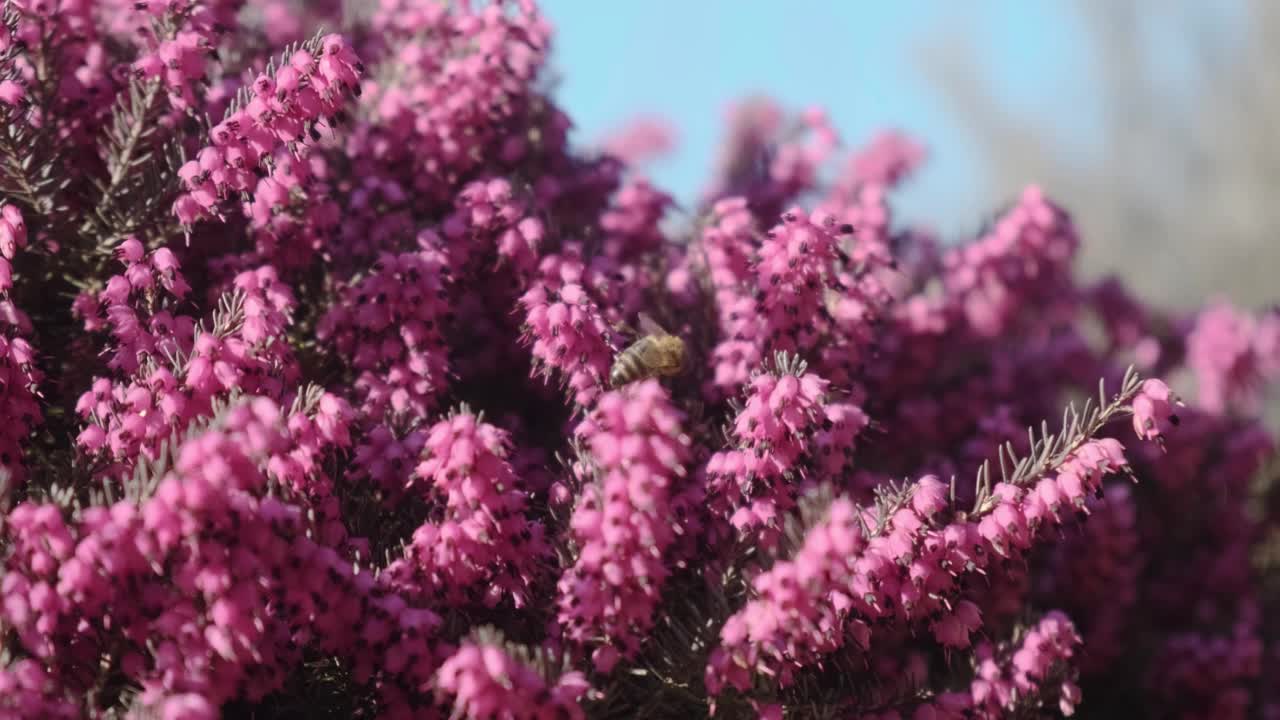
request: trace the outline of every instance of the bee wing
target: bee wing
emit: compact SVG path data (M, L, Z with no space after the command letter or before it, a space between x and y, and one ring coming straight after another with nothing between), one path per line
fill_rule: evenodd
M641 335L645 335L666 336L670 334L663 328L650 316L642 311L638 313L637 322Z
M635 346L635 353L640 365L644 367L649 374L667 375L678 369L682 362L676 363L683 358L675 356L660 341L648 336Z
M634 344L632 348L638 358L644 366L649 367L661 366L663 364L665 355L661 344L653 336L644 336Z

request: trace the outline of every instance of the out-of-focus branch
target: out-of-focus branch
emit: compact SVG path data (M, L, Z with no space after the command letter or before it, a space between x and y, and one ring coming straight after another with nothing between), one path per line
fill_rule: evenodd
M1280 117L1280 79L1269 71L1280 59L1280 7L1266 0L1248 0L1243 15L1226 23L1224 12L1194 2L1157 3L1150 0L1078 0L1070 6L1078 13L1088 41L1082 50L1090 61L1076 63L1093 92L1101 129L1085 157L1073 157L1060 149L1069 146L1045 118L1023 117L986 84L975 50L963 41L947 40L921 55L922 65L958 118L974 134L983 153L991 204L1030 181L1040 182L1072 210L1090 241L1083 261L1087 272L1126 269L1140 295L1185 307L1219 292L1242 304L1259 304L1274 295L1274 269L1280 261L1280 204L1272 197L1280 171L1280 137L1274 130ZM1166 46L1153 45L1158 32L1179 39L1175 64Z

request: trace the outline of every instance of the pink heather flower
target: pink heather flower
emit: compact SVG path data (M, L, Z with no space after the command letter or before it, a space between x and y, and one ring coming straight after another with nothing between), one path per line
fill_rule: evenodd
M671 124L659 117L642 116L633 119L613 133L601 143L604 151L616 156L631 166L639 166L668 154L677 145L677 132Z
M766 98L753 98L729 108L730 137L723 147L714 182L708 193L712 200L734 195L745 196L762 217L777 217L786 205L815 184L821 165L830 158L839 144L839 138L822 109L812 108L799 114L794 123L795 130L785 127L783 109Z
M403 494L405 488L413 484L411 478L426 438L421 431L408 432L403 438L397 438L393 430L385 425L378 425L368 430L360 444L356 447L353 459L355 473L373 482L391 497L396 498Z
M466 185L454 200L454 212L445 219L438 232L431 231L437 242L447 249L453 271L461 275L491 273L496 265L508 265L524 278L535 271L545 235L543 221L529 212L530 197L525 193L516 191L511 182L503 178L473 181ZM496 259L492 254L496 247Z
M917 481L911 500L912 509L922 518L931 518L939 512L947 508L950 504L948 497L948 486L934 476L924 476Z
M554 284L534 283L519 301L526 314L526 341L530 343L533 356L540 366L542 375L548 378L553 368L560 372L578 404L588 407L603 389L612 363L613 354L608 327L598 308L581 285L570 283L558 287Z
M46 670L36 660L25 659L14 662L6 667L0 667L0 716L13 718L36 717L55 719L80 717L80 711L70 696Z
M1134 428L1139 437L1145 440L1155 440L1162 442L1163 436L1173 427L1179 425L1179 418L1173 408L1182 403L1165 383L1157 379L1148 379L1143 382L1137 394L1132 401L1133 423Z
M1081 533L1068 536L1068 541L1057 546L1052 553L1053 571L1047 575L1045 586L1037 591L1039 595L1056 603L1075 618L1088 651L1079 662L1084 673L1105 668L1125 651L1123 638L1138 600L1139 578L1144 563L1137 528L1137 506L1133 494L1126 485L1108 487L1105 501L1090 500L1091 514ZM1106 602L1097 602L1098 597L1106 597Z
M1052 310L1070 295L1061 289L1068 282L1066 274L1079 243L1075 230L1065 212L1048 200L1040 188L1032 186L1024 190L1016 205L1001 217L992 229L974 243L950 251L943 257L944 279L970 326L982 337L994 337L1000 334L1017 313L1031 303Z
M689 461L688 439L682 434L680 413L672 406L669 396L656 380L648 380L601 396L592 412L585 417L574 433L584 442L595 469L574 510L569 526L579 549L576 560L558 582L558 619L568 638L581 645L600 638L624 657L633 657L652 622L669 569L663 560L679 534L687 531L673 514L672 502ZM603 673L613 662L601 661L597 664Z
M439 523L429 522L418 528L404 558L393 563L387 571L397 585L458 607L477 600L489 607L508 599L517 607L524 607L550 553L541 523L526 519L528 494L509 463L509 436L497 427L480 421L468 412L460 412L435 424L426 434L422 459L406 484L413 491L442 498L445 518Z
M701 241L710 280L714 289L721 340L712 352L711 361L713 374L708 387L709 394L731 394L744 384L763 359L766 331L763 320L749 291L751 274L750 259L755 251L755 221L748 209L745 198L735 197L718 201L713 207L711 216L703 230Z
M860 150L851 156L844 180L853 184L890 187L896 185L923 163L926 158L926 149L909 136L895 130L886 130L878 133Z
M660 249L667 242L659 227L663 215L672 202L671 197L656 189L646 179L637 179L626 184L616 193L612 206L600 216L600 227L607 234L601 250L608 256L619 261L633 260Z
M0 204L0 296L6 294L13 286L12 261L15 257L18 250L27 247L27 234L26 225L21 212L16 206L9 204Z
M1235 408L1247 413L1256 413L1265 383L1280 374L1280 310L1254 316L1241 312L1224 302L1219 302L1201 313L1187 339L1187 363L1196 372L1200 405L1210 413L1221 414Z
M586 717L579 703L591 689L584 676L577 672L569 672L550 682L498 645L466 642L441 665L437 681L440 692L451 697L456 713L470 718L501 720L520 718L558 718L579 719Z
M1015 687L1025 694L1035 691L1040 683L1048 679L1055 664L1071 660L1081 642L1070 619L1060 611L1051 611L1023 637L1022 646L1012 655L1013 680Z
M118 344L107 365L118 374L115 378L96 378L92 389L82 394L75 408L89 426L77 438L82 448L91 453L104 452L118 463L107 472L128 472L141 457L153 458L174 432L181 432L196 418L211 414L214 402L237 392L262 393L281 400L297 377L298 367L284 336L295 300L290 289L279 280L274 269L268 266L238 274L232 282L233 293L222 298L223 308L238 308L221 320L228 325L196 334L196 319L171 312L190 289L171 250L160 248L144 258L138 241L127 239L117 251L126 266L125 274L112 277L100 298L106 300L106 319Z
M341 302L333 306L321 321L316 331L320 339L333 341L347 364L356 372L355 395L361 403L361 415L376 421L387 415L425 416L446 384L447 362L442 327L448 315L445 259L438 252L424 251L380 256L373 274L343 289Z
M952 612L933 622L930 627L936 640L945 648L963 649L970 646L970 634L982 627L981 613L978 607L972 602L966 600L959 602Z
M1072 681L1076 674L1072 661L1081 642L1070 620L1059 611L1051 611L1036 625L1029 629L1018 644L998 650L986 642L976 648L975 657L977 668L967 693L946 693L916 707L912 718L1004 717L1050 704L1069 717L1081 699L1079 687Z
M256 256L287 273L300 271L314 261L339 230L341 218L338 206L330 197L335 191L331 186L327 159L322 155L313 154L302 157L282 148L272 157L270 173L258 180L254 196L241 205L250 223ZM228 162L239 165L245 162L243 153L230 152ZM243 256L228 256L226 262L243 262Z
M364 70L352 50L339 35L322 37L320 58L305 50L296 51L281 70L284 79L263 76L252 85L251 99L211 129L210 144L179 170L187 192L176 199L172 210L184 224L218 213L219 203L237 192L249 192L256 189L266 207L279 203L285 188L275 176L258 180L253 171L264 158L272 158L287 144L304 147L321 139L320 128L328 129L351 96L359 92L359 76ZM189 83L198 66L191 60L198 51L196 35L179 35L180 39L159 48L162 61L168 52L170 69L166 78L171 87ZM145 75L159 71L144 58L138 68ZM260 223L264 218L259 214L251 213ZM307 77L307 83L296 82L299 77Z
M14 107L18 107L25 101L27 93L25 85L12 79L6 79L0 82L0 102Z
M839 284L833 265L840 253L837 237L841 231L836 225L834 217L821 212L810 214L795 207L783 213L783 223L769 231L760 249L754 280L755 290L761 295L760 310L766 324L767 334L776 339L771 341L770 349L805 352L814 347L817 338L822 331L824 318L829 317L824 302L824 291Z
M705 466L713 482L712 494L743 535L757 535L767 544L775 540L784 514L793 508L800 488L806 459L811 459L820 474L833 477L841 472L852 453L854 439L868 420L858 407L845 404L827 404L828 381L806 370L805 364L779 354L772 371L758 374L750 381L746 403L733 422L732 437L737 446L714 454Z
M471 177L491 156L510 164L528 160L545 148L560 158L569 120L553 108L535 112L532 105L544 99L534 81L549 57L551 28L533 3L516 3L499 12L473 6L428 10L405 0L383 1L372 19L373 30L393 40L395 55L403 71L398 82L385 90L376 105L379 120L366 138L356 138L371 157L387 154L386 146L415 169L410 181L421 194L442 200L452 197L451 177ZM528 135L510 131L514 127L539 126L540 141L532 142Z
M219 711L217 705L204 696L196 693L184 693L164 698L159 704L160 717L164 720L213 720L219 716Z
M765 99L740 104L706 201L671 223L672 197L638 171L672 139L650 122L582 153L547 81L553 29L533 0L474 3L381 0L361 19L335 0L10 0L0 28L0 115L10 136L0 234L0 717L211 718L268 705L307 712L304 689L338 668L346 707L376 708L378 717L582 717L591 708L663 717L698 708L779 718L812 715L815 700L837 715L885 720L955 720L1071 714L1109 683L1151 717L1280 718L1262 544L1274 534L1274 502L1254 491L1276 446L1257 418L1280 367L1280 313L1215 304L1185 319L1137 301L1116 281L1083 286L1073 274L1075 223L1037 187L1027 188L968 242L947 244L897 214L897 191L925 159L924 144L890 131L847 153L821 110L792 113ZM1201 409L1183 409L1163 381L1146 380L1130 400L1135 432L1157 446L1071 435L1042 468L1025 430L1101 376L1113 388L1129 363L1154 378L1194 372ZM609 388L609 369L641 312L659 317L687 342L690 365L682 376ZM1007 448L1032 460L999 483ZM359 28L352 37L301 35L319 26ZM705 659L703 684L684 682L694 658ZM1110 477L1124 474L1156 484L1145 492ZM165 245L174 221L193 237ZM989 460L989 484L968 481ZM186 159L166 173L170 149Z
M1249 686L1264 677L1264 643L1259 635L1257 607L1249 600L1233 603L1234 620L1221 629L1193 631L1172 634L1159 640L1154 651L1158 665L1151 666L1148 676L1142 680L1147 696L1155 707L1173 713L1182 704L1205 708L1216 717L1233 718L1248 718Z
M791 683L795 672L845 644L843 632L851 632L865 649L872 633L897 623L926 625L939 645L950 651L970 648L973 634L982 629L984 610L973 599L960 596L963 577L985 572L993 556L1021 557L1048 534L1046 522L1059 523L1059 518L1046 512L1046 494L999 482L991 491L998 502L980 517L936 526L928 515L916 509L914 499L934 514L945 508L944 487L935 476L925 476L909 489L912 502L899 508L880 529L881 533L867 538L861 528L876 528L877 517L840 497L831 505L826 519L808 530L802 548L792 559L779 562L752 582L758 596L728 619L721 633L721 646L712 653L706 672L708 690L717 695L727 684L744 691L756 673L770 675L783 687ZM1102 474L1124 465L1118 442L1089 440L1063 463L1072 470L1080 499L1100 486ZM836 527L853 538L836 541ZM1058 483L1045 479L1063 494L1060 473Z
M870 421L861 408L850 403L830 403L823 409L822 428L814 436L814 453L819 471L819 477L835 481L853 471L856 443L857 439L869 425Z
M706 672L707 689L717 695L727 684L746 690L757 666L769 667L782 686L788 685L795 671L843 645L848 638L859 638L864 650L870 629L859 620L853 633L843 632L852 599L848 596L858 554L867 546L857 522L858 508L845 499L836 499L829 508L825 519L807 532L803 546L791 560L781 562L752 581L757 597L728 619L720 632L721 646L712 653Z
M32 331L29 319L8 300L4 290L0 288L0 411L7 422L0 424L0 473L6 477L0 484L0 508L12 491L26 479L27 469L24 461L29 435L43 420L44 416L40 399L39 386L44 376L37 366L35 349L24 336Z
M80 636L85 621L121 642L130 637L146 637L151 644L153 663L124 661L122 670L165 708L181 713L203 713L242 693L255 698L279 688L300 657L290 628L305 628L322 652L337 655L356 669L374 667L403 683L426 683L435 669L430 660L397 664L395 654L405 655L405 642L420 645L439 622L431 613L413 609L375 586L370 574L359 574L329 546L319 546L304 522L304 509L266 495L267 477L261 469L292 449L295 439L277 405L266 398L251 398L220 415L218 428L192 437L181 446L175 468L139 506L129 501L89 509L73 533L53 506L27 506L10 514L5 532L48 539L39 545L19 544L9 559L4 587L3 619L16 627L28 651L39 653L66 674L60 663L76 663L75 658L42 651L46 641L97 643L96 636ZM380 637L399 639L374 645L355 643L355 639ZM15 600L20 589L27 599L20 607Z
M837 216L826 208L807 213L795 207L782 214L783 223L771 230L756 250L748 216L746 223L735 218L742 206L737 200L722 200L716 212L726 213L725 230L709 227L704 238L721 317L722 340L713 353L716 375L713 382L720 387L742 378L747 363L769 351L783 350L820 353L817 366L844 385L853 381L873 337L872 329L890 298L879 277L872 271L892 263L887 250L875 257L848 254L844 246L853 226L837 222ZM749 255L755 255L752 265L744 271L738 264ZM817 337L827 337L826 345L817 351ZM860 254L861 242L853 247Z

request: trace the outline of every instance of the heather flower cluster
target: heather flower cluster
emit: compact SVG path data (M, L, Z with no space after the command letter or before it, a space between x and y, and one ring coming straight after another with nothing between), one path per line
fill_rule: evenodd
M414 532L404 558L389 565L386 574L405 586L406 591L461 606L479 602L489 608L508 598L516 608L528 604L531 587L541 574L549 555L542 525L526 518L528 496L508 460L509 440L506 432L463 411L450 418L440 421L427 432L422 462L413 473L411 492L417 484L427 484L443 497L443 522L423 524Z
M647 380L627 390L605 394L575 431L590 453L592 467L586 474L594 475L580 493L569 527L578 547L578 558L558 582L559 618L569 639L580 644L600 638L606 642L593 653L595 666L603 672L611 670L621 656L634 656L651 624L668 572L668 553L677 535L689 530L674 512L689 460L689 438L681 432L681 413L673 407L669 396L655 380Z
M7 421L0 430L0 473L6 477L6 484L22 481L26 471L23 461L23 446L43 415L38 398L41 374L36 363L36 352L27 338L33 331L31 319L9 299L12 286L12 261L18 249L26 246L26 227L20 210L15 205L5 204L0 211L0 410Z
M187 162L178 172L188 190L174 201L174 214L187 226L208 215L217 214L219 202L238 192L253 196L248 215L261 224L289 195L290 179L281 152L298 153L300 147L322 140L322 130L332 130L350 94L359 92L359 74L364 67L341 35L328 35L312 43L315 49L299 49L290 54L273 74L260 73L250 86L252 96L244 107L227 113L226 117L209 131L210 144L200 149L195 159Z
M1223 303L1218 303L1204 310L1196 319L1196 324L1187 337L1187 363L1195 371L1199 386L1199 403L1206 411L1219 414L1234 411L1249 414L1258 412L1268 383L1280 374L1280 307L1255 316Z
M1280 462L1266 402L1280 371L1280 312L1218 303L1188 314L1146 305L1117 278L1082 282L1073 268L1082 240L1068 211L1033 185L969 238L946 243L895 214L896 194L933 150L893 130L849 149L824 111L752 99L731 108L723 154L704 195L685 208L644 173L646 161L675 148L674 132L652 117L580 146L549 88L552 29L534 2L196 0L64 2L0 2L0 719L77 717L694 718L945 720L1046 716L1213 719L1280 718Z
M794 508L798 494L818 481L840 476L852 458L855 439L868 420L857 405L828 401L829 382L780 353L771 372L757 373L747 384L746 403L733 421L732 434L736 446L715 453L705 467L711 483L711 496L726 506L730 522L741 534L756 535L759 542L770 546L780 530L783 518Z
M454 696L453 710L456 715L468 717L507 718L527 717L537 720L560 718L578 720L585 717L580 702L590 685L580 672L567 672L550 683L518 658L513 657L498 645L469 642L461 647L440 666L439 687L442 694Z

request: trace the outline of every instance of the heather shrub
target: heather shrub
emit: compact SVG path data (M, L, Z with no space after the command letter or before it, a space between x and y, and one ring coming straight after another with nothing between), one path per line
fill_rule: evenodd
M893 193L926 158L920 142L888 132L849 152L824 114L753 101L734 114L721 163L695 207L682 208L644 177L642 160L670 142L650 118L593 153L576 148L545 80L552 30L533 3L315 2L4 0L0 45L0 717L742 718L1279 717L1280 463L1258 413L1280 366L1280 311L1216 305L1191 316L1144 305L1117 279L1085 284L1072 271L1081 242L1069 212L1032 185L969 240L947 244L893 214Z

